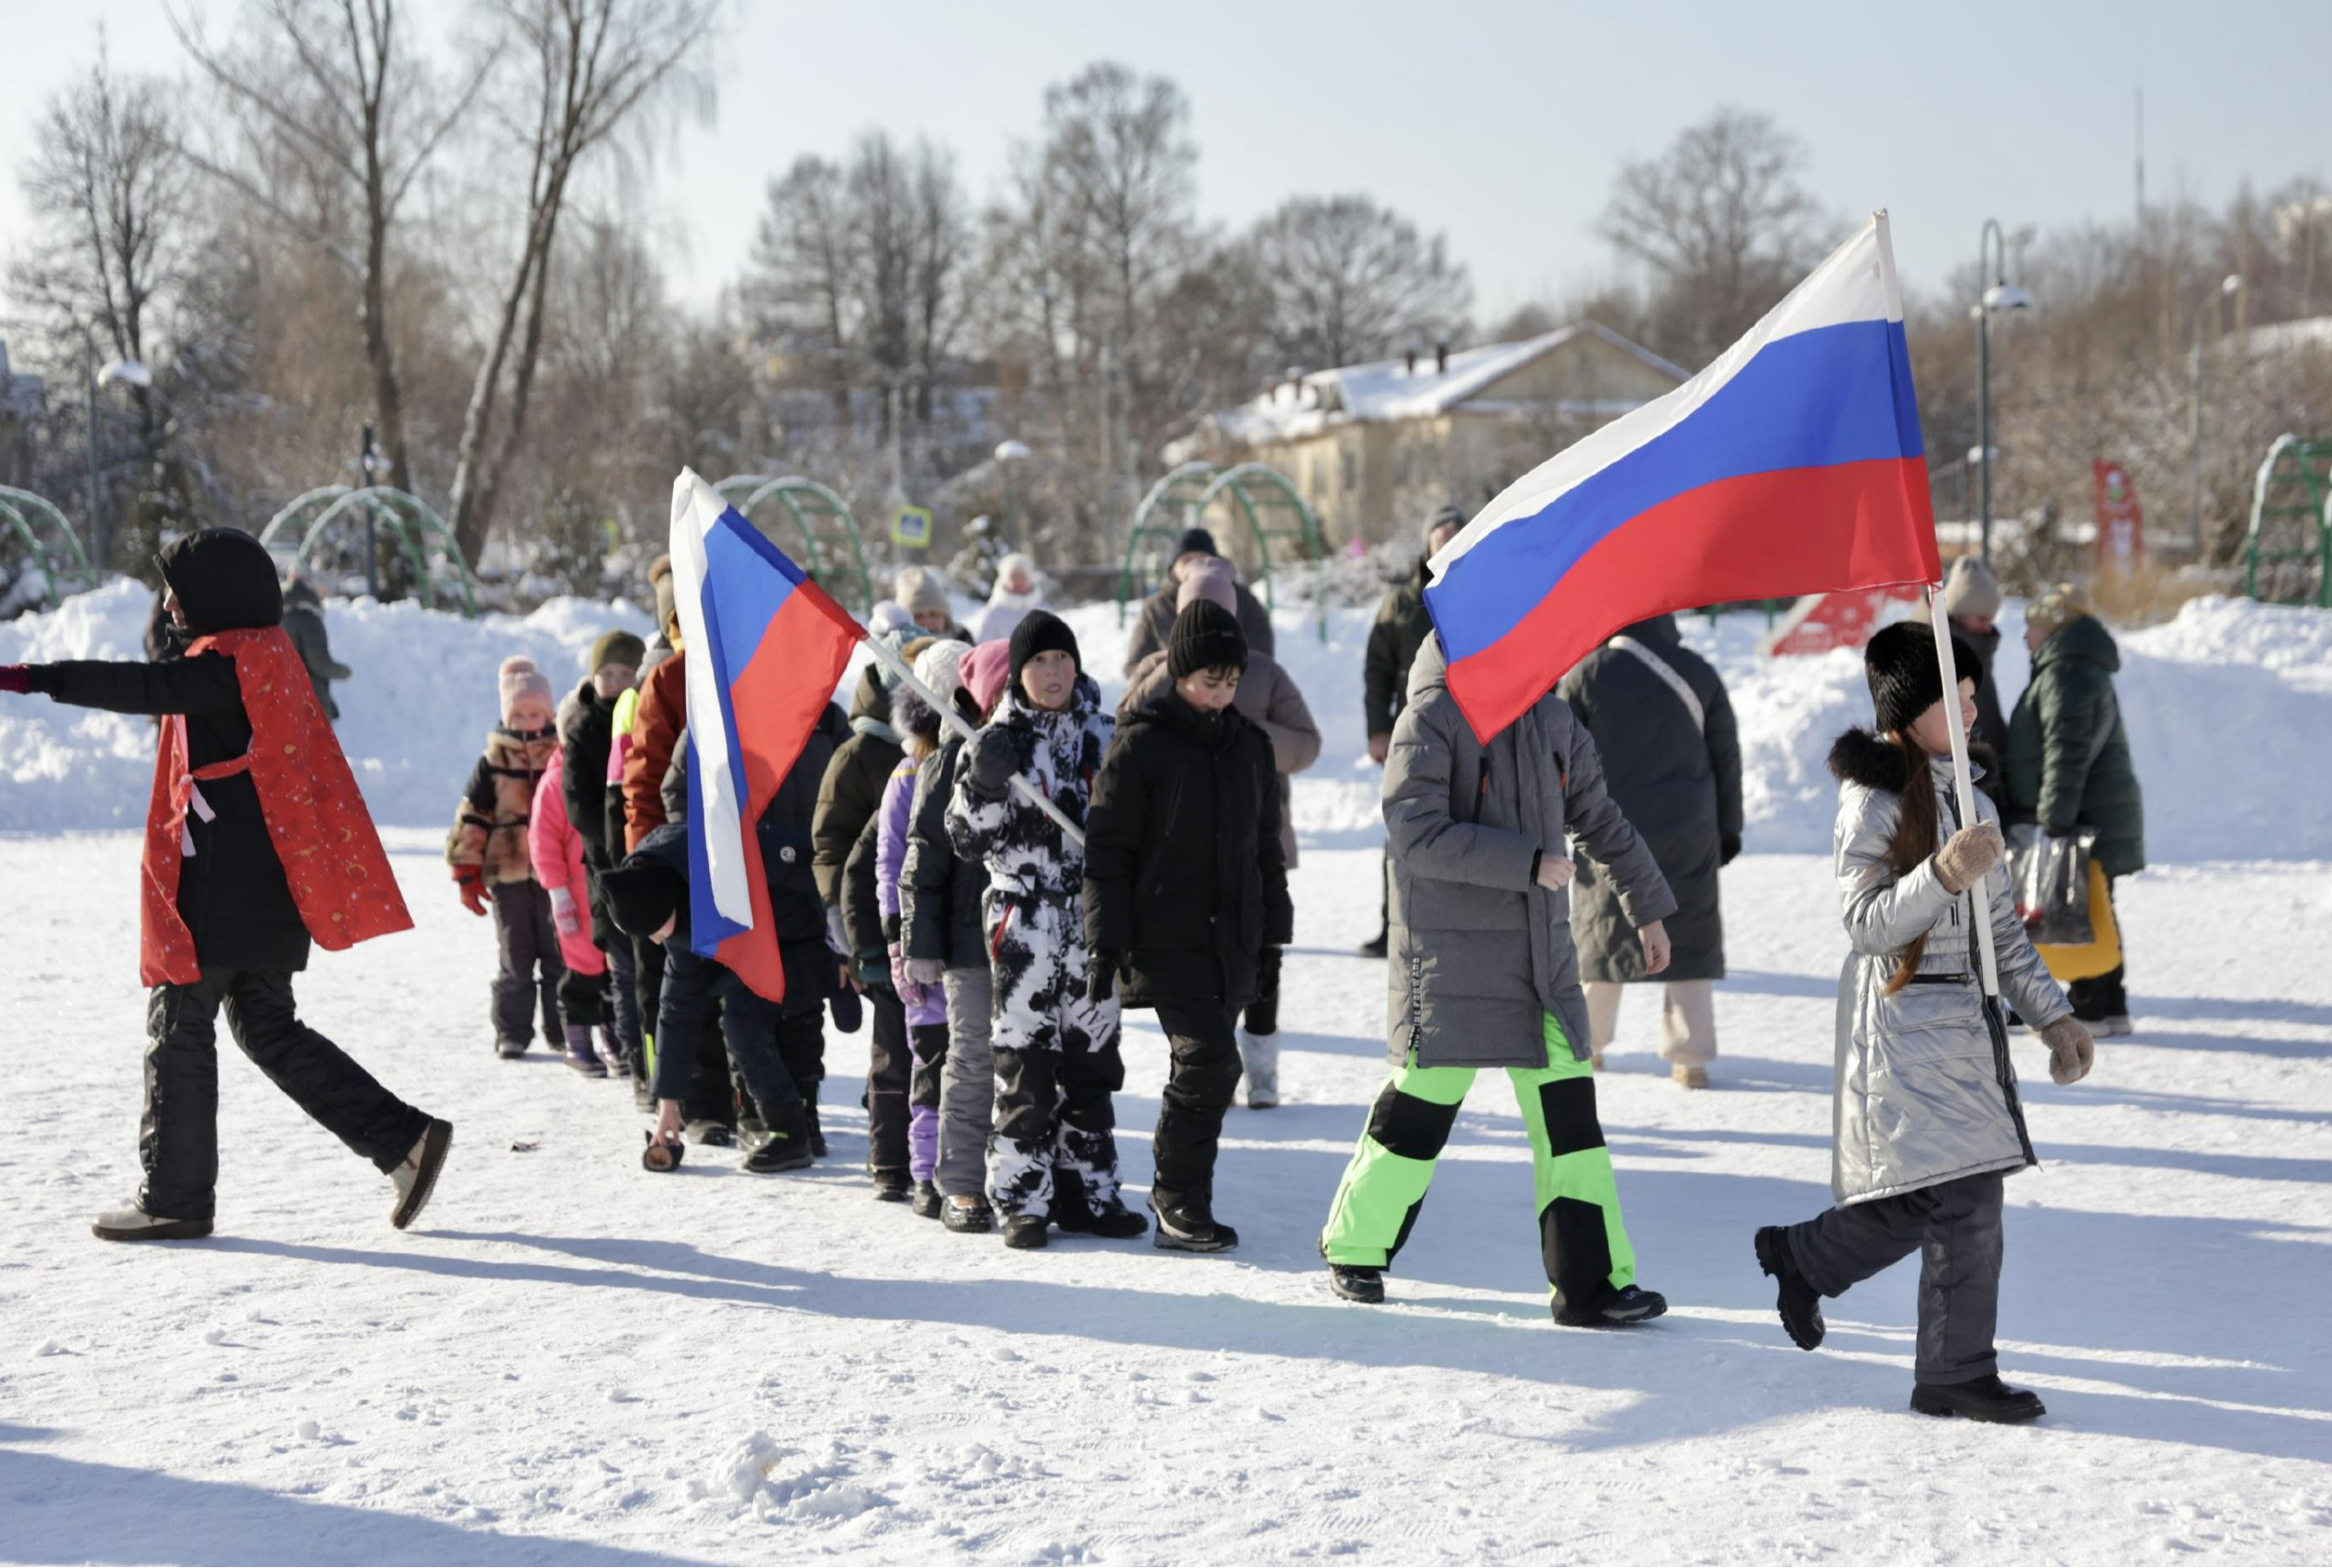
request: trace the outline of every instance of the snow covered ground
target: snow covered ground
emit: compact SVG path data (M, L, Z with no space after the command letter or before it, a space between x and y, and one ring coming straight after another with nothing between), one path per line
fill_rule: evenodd
M1084 1241L1026 1256L870 1201L862 1179L862 1036L833 1041L835 1156L812 1174L751 1179L712 1154L669 1179L640 1172L628 1091L536 1060L493 1060L484 1014L490 939L448 896L429 832L395 833L419 931L321 962L301 986L306 1014L409 1096L458 1124L455 1158L420 1230L389 1230L387 1186L227 1054L220 1235L206 1244L138 1250L90 1240L87 1216L132 1192L141 1007L132 971L133 840L118 834L0 840L8 953L0 999L20 1055L20 1134L0 1146L7 1210L0 1292L0 1558L39 1562L1211 1561L2323 1561L2332 1550L2332 988L2322 966L2332 895L2324 866L2187 867L2129 886L2142 1032L2106 1046L2090 1083L2058 1090L2020 1046L2043 1168L2012 1180L2002 1342L2009 1374L2044 1391L2051 1417L2024 1430L1936 1422L1907 1413L1914 1272L1907 1266L1831 1304L1830 1348L1808 1357L1784 1340L1748 1247L1755 1224L1808 1215L1826 1201L1831 985L1839 949L1824 865L1813 856L1747 856L1727 876L1735 973L1720 992L1718 1089L1688 1097L1657 1075L1648 997L1632 1002L1601 1101L1646 1280L1675 1303L1660 1324L1629 1335L1557 1330L1546 1317L1521 1124L1496 1074L1479 1086L1381 1309L1331 1300L1313 1247L1327 1200L1380 1074L1381 967L1345 954L1374 917L1370 851L1308 852L1288 980L1285 1109L1233 1112L1219 1189L1243 1249L1211 1260ZM1164 1046L1146 1024L1131 1031L1121 1130L1129 1180L1145 1184Z
M414 612L336 608L353 737L420 928L319 963L301 984L304 1014L410 1098L457 1123L455 1157L420 1229L390 1231L388 1188L227 1052L219 1236L145 1250L95 1243L86 1220L133 1192L142 996L135 985L135 838L100 828L151 765L142 734L18 701L0 710L0 1011L19 1057L21 1126L0 1162L0 1558L29 1562L1281 1561L1349 1555L1367 1561L2326 1561L2332 1541L2332 865L2317 753L2332 747L2321 619L2221 605L2132 638L2130 703L2155 834L2173 862L2124 886L2140 1028L2075 1089L2050 1086L2033 1043L2018 1046L2043 1168L2012 1180L2001 1341L2008 1375L2044 1392L2048 1420L2006 1431L1908 1414L1914 1273L1909 1265L1831 1303L1830 1346L1805 1356L1783 1338L1748 1237L1827 1202L1831 988L1842 945L1825 865L1816 853L1752 852L1726 875L1732 977L1719 989L1718 1089L1687 1096L1658 1072L1650 994L1632 999L1600 1099L1645 1280L1674 1303L1667 1319L1628 1335L1558 1330L1547 1320L1522 1126L1498 1075L1478 1086L1383 1308L1328 1297L1313 1238L1381 1073L1382 967L1347 955L1376 918L1373 774L1356 767L1358 617L1281 618L1282 651L1328 727L1327 751L1299 798L1306 842L1288 975L1284 1109L1232 1113L1218 1191L1244 1247L1225 1259L1079 1240L1026 1256L870 1201L862 1177L863 1036L831 1039L833 1158L800 1176L750 1179L711 1153L668 1179L641 1172L628 1091L535 1060L496 1062L485 1020L491 938L449 895L437 826L485 718L478 684L503 650L571 657L608 613L574 604L449 631ZM1752 844L1768 852L1819 849L1829 817L1808 764L1854 707L1853 660L1755 666L1748 622L1705 631L1734 682L1763 789ZM132 598L0 626L0 660L96 650L142 609ZM1119 1114L1128 1181L1145 1187L1164 1044L1138 1014ZM1113 615L1076 617L1106 673ZM358 705L393 667L405 705Z

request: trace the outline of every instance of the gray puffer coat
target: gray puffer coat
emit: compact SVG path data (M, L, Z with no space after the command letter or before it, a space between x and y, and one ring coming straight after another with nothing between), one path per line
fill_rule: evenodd
M2036 1162L2023 1120L2004 1029L1984 1006L1973 937L1974 895L1944 890L1931 857L1899 878L1887 860L1887 845L1899 816L1905 769L1901 749L1858 728L1838 739L1829 761L1842 789L1834 832L1834 871L1851 950L1841 973L1836 1013L1833 1192L1842 1204L1885 1197L1990 1170L2013 1171ZM2032 945L2014 910L2004 861L1989 876L1990 910L2003 999L2037 1030L2070 1013L2069 1004ZM1949 761L1934 759L1924 782L1937 795L1938 848L1959 820ZM1885 990L1901 952L1924 932L1928 938L1914 979L1890 997ZM1977 794L1978 820L1998 820L1991 799Z
M1551 691L1486 746L1478 741L1446 687L1446 661L1437 638L1427 638L1411 671L1407 703L1395 723L1385 773L1383 805L1391 872L1389 947L1389 1058L1423 1066L1544 1067L1543 1016L1554 1015L1579 1060L1588 1056L1588 1024L1572 939L1567 894L1538 887L1531 874L1537 854L1564 855L1566 834L1615 882L1630 921L1639 926L1667 918L1676 905L1650 852L1605 792L1594 743Z

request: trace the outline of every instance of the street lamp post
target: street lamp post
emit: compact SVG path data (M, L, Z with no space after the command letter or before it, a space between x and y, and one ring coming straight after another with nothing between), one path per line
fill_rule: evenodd
M993 453L1002 478L1003 501L998 536L1000 540L1008 540L1011 533L1013 504L1011 469L1016 463L1025 460L1031 456L1031 448L1017 439L1008 439L997 446Z
M1992 313L2029 310L2034 305L2028 292L2006 282L2007 238L1997 220L1987 220L1979 237L1979 283L1988 274L1992 281L1982 288L1978 303L1971 310L1978 326L1978 423L1977 457L1979 467L1979 555L1989 560L1992 515L1992 465L1994 451L1990 413L1988 323ZM2020 243L2029 237L2029 231L2019 230Z
M2202 349L2205 311L2214 316L2216 300L2237 294L2246 285L2240 274L2229 274L2198 299L2194 313L2194 333L2190 367L2191 423L2190 427L2191 525L2193 559L2199 565L2204 561L2204 542L2202 513L2202 486L2201 461L2203 413Z
M152 387L152 373L141 361L126 359L111 361L90 376L86 393L88 478L89 495L88 505L89 556L92 572L102 575L107 557L101 491L101 462L97 412L99 393L106 385L117 382L140 389Z

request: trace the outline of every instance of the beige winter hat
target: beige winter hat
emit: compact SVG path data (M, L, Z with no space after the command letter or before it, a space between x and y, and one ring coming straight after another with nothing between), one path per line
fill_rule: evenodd
M914 615L933 611L952 615L952 607L943 585L937 574L923 567L910 566L899 570L895 583L894 601Z
M2090 614L2090 606L2084 589L2073 582L2061 582L2028 603L2025 613L2028 624L2052 636L2064 626Z
M1985 560L1979 556L1963 555L1953 562L1946 575L1943 597L1947 615L1956 618L1974 617L1987 619L1998 617L2003 600L2000 585Z

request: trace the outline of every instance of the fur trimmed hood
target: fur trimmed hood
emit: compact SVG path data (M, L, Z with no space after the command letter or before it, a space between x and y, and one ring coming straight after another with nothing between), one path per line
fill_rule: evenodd
M1906 781L1901 747L1863 727L1853 727L1842 733L1833 742L1827 758L1829 771L1838 782L1899 794ZM1992 749L1978 740L1967 743L1972 776L1980 778L1998 764Z

